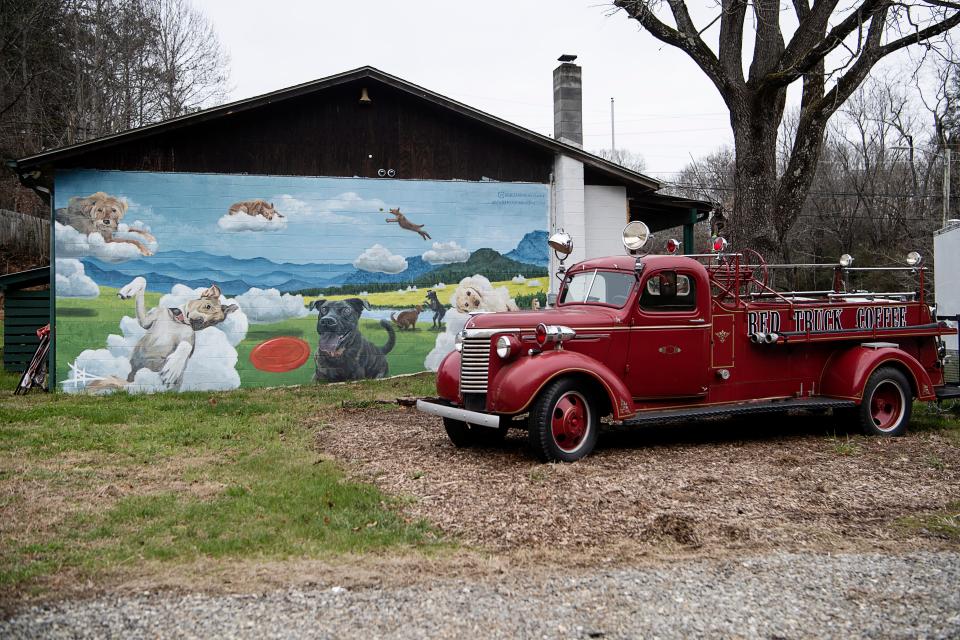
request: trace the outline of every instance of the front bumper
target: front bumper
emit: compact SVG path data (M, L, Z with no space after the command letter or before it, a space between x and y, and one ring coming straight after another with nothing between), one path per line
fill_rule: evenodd
M475 426L482 426L492 428L500 428L500 416L481 412L471 411L430 400L418 399L416 405L417 410L427 413L457 420L465 422Z

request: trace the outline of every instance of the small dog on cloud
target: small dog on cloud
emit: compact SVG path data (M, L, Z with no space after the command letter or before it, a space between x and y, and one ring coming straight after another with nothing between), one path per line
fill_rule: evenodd
M254 217L260 216L271 222L275 218L282 219L285 217L275 209L274 204L262 199L257 199L253 200L235 202L228 210L229 215L237 215L242 213Z
M111 377L96 381L89 386L91 390L117 388L122 388L134 381L136 373L143 368L159 373L162 382L172 389L178 388L195 345L195 334L203 329L222 323L228 315L238 310L238 304L223 305L220 301L221 291L215 283L202 292L199 299L189 301L180 308L156 307L146 311L144 297L147 281L142 277L137 277L118 291L120 299L135 297L136 312L138 323L146 332L137 342L130 357L131 369L127 380Z
M119 225L129 206L121 199L103 192L97 192L86 197L71 197L67 207L56 210L55 218L58 223L71 227L83 234L99 233L106 243L124 243L133 245L145 256L150 256L154 253L146 246L144 242L156 242L155 237L144 229L128 228L126 232L139 235L143 240L127 238L115 238L114 234L119 232Z
M310 309L317 309L319 313L317 324L318 344L314 359L316 366L314 380L318 382L333 382L386 377L388 373L388 364L385 356L392 350L396 343L395 331L388 320L381 320L380 324L388 334L387 342L380 348L362 336L359 327L359 320L364 309L369 309L369 303L359 298L351 298L340 301L331 301L319 299L310 304Z

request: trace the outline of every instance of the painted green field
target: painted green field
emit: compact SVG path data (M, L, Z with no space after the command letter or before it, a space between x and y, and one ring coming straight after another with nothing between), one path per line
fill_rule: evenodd
M96 300L61 298L57 299L57 381L65 380L69 372L69 366L84 349L104 349L109 334L121 334L119 323L123 316L135 316L133 300L122 300L117 297L117 288L101 287L101 294ZM251 324L244 340L237 346L238 356L237 366L242 387L273 386L309 383L313 381L314 366L312 357L301 367L293 371L282 373L274 373L257 370L250 361L249 356L254 347L265 340L280 336L290 336L304 339L314 352L317 343L316 314L301 318L266 324ZM426 327L411 331L396 331L396 346L388 355L389 375L407 374L422 371L425 357L435 344L437 333ZM387 342L387 334L377 320L363 318L361 322L361 333L375 345L380 346ZM162 294L149 292L144 296L147 308L157 306Z
M372 292L362 298L376 307L399 308L410 308L418 304L424 304L425 295L429 287L422 287L413 291ZM549 278L545 276L531 279L526 282L518 283L508 280L491 283L494 288L507 287L510 296L514 298L541 293L546 293L549 282ZM436 290L439 301L445 305L450 305L452 296L456 286L448 284L444 289ZM356 297L356 295L330 295L325 299L338 300ZM317 299L322 296L304 297L305 301L309 302Z

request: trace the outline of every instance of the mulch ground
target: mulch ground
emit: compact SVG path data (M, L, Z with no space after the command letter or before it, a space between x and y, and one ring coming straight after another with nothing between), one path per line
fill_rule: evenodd
M764 549L833 550L895 548L909 541L911 547L957 545L908 522L911 517L940 511L960 500L960 447L948 432L920 432L900 438L868 438L845 432L827 416L778 417L746 422L719 421L602 434L595 453L575 464L538 464L527 449L525 431L513 431L503 446L495 449L456 449L448 440L439 419L399 408L342 410L326 418L318 434L317 449L341 462L353 476L372 482L400 499L407 516L426 519L456 540L497 551L528 550L573 558L589 549L624 549L641 556L651 549L701 553Z

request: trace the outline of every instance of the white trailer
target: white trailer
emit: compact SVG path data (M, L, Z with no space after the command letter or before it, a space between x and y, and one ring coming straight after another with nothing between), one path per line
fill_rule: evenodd
M950 220L945 228L936 231L934 239L934 268L935 298L938 317L950 317L955 320L960 314L960 220ZM947 358L945 364L945 377L947 381L956 384L960 375L958 368L960 364L960 355L958 355L958 335L944 337L947 351Z

